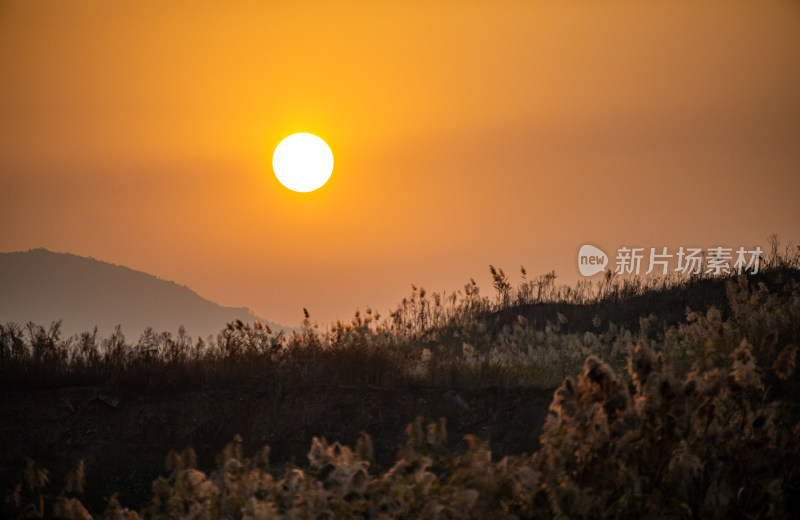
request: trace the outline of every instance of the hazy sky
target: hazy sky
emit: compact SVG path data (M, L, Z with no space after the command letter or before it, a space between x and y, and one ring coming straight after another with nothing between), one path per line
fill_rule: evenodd
M521 264L533 275L555 269L563 281L577 280L576 253L583 243L594 243L612 254L619 246L764 246L771 232L793 241L800 238L800 8L798 1L508 2L196 2L0 0L0 251L17 251L37 247L95 257L176 281L223 305L248 306L259 315L289 325L298 324L305 306L318 321L350 317L353 310L371 305L384 312L409 293L411 282L431 290L456 290L474 276L489 293L489 263L516 275ZM335 167L329 184L310 194L293 193L277 183L271 168L272 152L281 139L294 132L311 132L325 139L334 151Z

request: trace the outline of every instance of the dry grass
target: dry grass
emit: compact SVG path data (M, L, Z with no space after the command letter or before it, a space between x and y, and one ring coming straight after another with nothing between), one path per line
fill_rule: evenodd
M421 418L411 423L394 466L384 471L375 466L371 439L364 433L354 448L314 438L305 467L270 468L268 447L246 458L238 436L220 452L214 471L199 471L193 450L168 453L165 474L153 482L150 504L139 511L129 510L111 496L105 513L93 512L95 518L504 518L792 518L800 511L800 378L796 370L800 332L800 279L796 266L776 265L760 278L738 277L725 281L726 309L713 307L688 313L684 321L672 325L645 313L634 328L593 318L578 330L564 313L542 323L517 311L532 302L587 305L590 313L611 300L619 305L661 291L662 295L698 281L680 280L656 287L626 282L613 288L614 278L605 278L590 300L586 289L555 289L549 276L512 291L502 270L495 270L496 302L482 296L473 282L457 295L429 295L419 288L383 321L370 310L321 333L314 330L308 317L304 334L278 336L259 324L231 323L213 343L148 332L132 345L119 334L102 341L91 335L62 340L57 328L5 326L0 329L3 375L7 384L62 385L110 377L113 384L160 390L202 384L246 384L258 378L277 385L319 381L382 385L434 384L443 386L545 384L559 380L536 454L493 459L489 446L469 435L465 452L452 452L446 447L447 425L441 420L425 426ZM30 461L20 484L9 492L2 514L9 518L38 517L91 518L81 501L84 485L82 462L56 487L47 471ZM497 326L510 309L515 319Z

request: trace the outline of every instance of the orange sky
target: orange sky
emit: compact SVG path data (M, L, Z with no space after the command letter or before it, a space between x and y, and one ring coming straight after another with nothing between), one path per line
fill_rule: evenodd
M0 251L40 247L103 259L182 283L222 305L249 306L256 314L291 326L300 323L303 305L320 321L347 317L370 304L383 312L410 292L410 282L434 290L455 290L474 276L489 294L488 264L516 273L521 263L534 275L555 269L563 281L577 280L576 253L588 241L612 253L619 246L766 246L766 236L776 231L789 241L800 238L800 7L798 2L395 2L197 2L0 0ZM330 183L312 194L296 194L279 185L271 170L271 153L282 138L294 132L311 132L328 141L336 162Z

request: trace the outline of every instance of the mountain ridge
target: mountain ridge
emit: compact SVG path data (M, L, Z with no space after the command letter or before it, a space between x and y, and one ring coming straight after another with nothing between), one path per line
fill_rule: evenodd
M239 320L246 322L258 320L276 330L288 328L258 317L246 307L225 307L205 298L185 285L128 267L70 253L52 252L42 247L22 252L0 253L0 323L14 322L20 324L31 322L42 325L61 320L63 333L71 335L91 331L97 326L100 336L109 336L117 325L121 325L123 333L138 336L147 328L175 333L182 324L189 335L205 338L220 332L228 322Z

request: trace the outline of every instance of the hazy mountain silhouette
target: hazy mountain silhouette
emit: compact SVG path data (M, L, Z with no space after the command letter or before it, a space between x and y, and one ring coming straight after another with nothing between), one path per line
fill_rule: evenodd
M180 325L185 326L187 333L193 337L215 335L229 322L239 319L245 322L252 322L257 319L277 331L285 327L257 318L248 308L224 307L203 298L185 286L125 267L71 254L56 253L43 249L34 249L27 252L0 253L0 323L14 322L23 325L30 321L46 327L53 321L63 320L62 331L68 335L93 330L96 325L101 336L109 336L117 324L122 325L122 331L129 339L136 340L147 327L151 327L157 332L168 331L176 334Z

